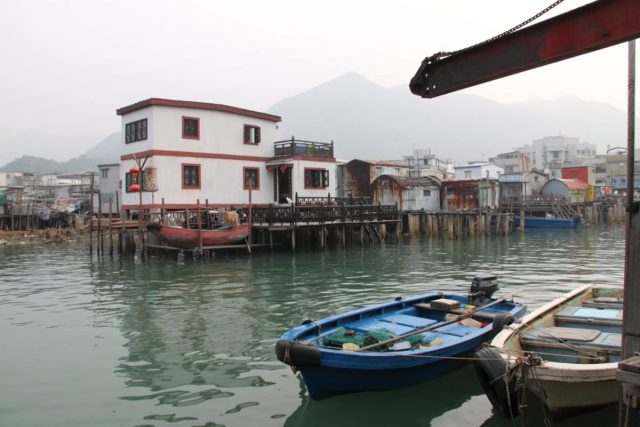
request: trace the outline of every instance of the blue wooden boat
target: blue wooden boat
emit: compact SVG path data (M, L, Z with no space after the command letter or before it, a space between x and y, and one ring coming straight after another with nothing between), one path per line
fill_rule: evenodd
M551 218L541 217L525 216L525 228L574 228L578 226L578 220L574 218ZM514 227L520 227L520 217L516 216L514 219Z
M456 358L470 353L501 330L504 325L524 314L526 307L509 300L510 296L492 300L491 295L497 288L494 275L480 275L475 278L468 296L434 291L405 299L399 298L393 301L349 311L313 322L308 320L284 333L276 345L276 354L279 359L301 373L311 398L320 399L343 393L401 388L435 378L464 364L464 358Z

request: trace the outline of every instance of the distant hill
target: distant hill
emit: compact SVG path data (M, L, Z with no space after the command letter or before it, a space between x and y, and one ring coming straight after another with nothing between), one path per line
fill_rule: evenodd
M25 155L1 167L0 171L7 172L27 172L37 174L62 173L75 173L93 171L97 171L96 161L83 155L78 157L73 158L65 162L58 162L44 158Z
M343 159L396 159L411 153L414 148L430 148L434 154L460 162L487 159L499 153L509 151L543 137L560 134L579 138L581 142L589 142L597 145L599 153L604 153L608 144L615 147L624 143L626 136L626 113L605 103L586 101L568 95L554 100L537 100L513 104L503 104L473 95L454 93L436 99L422 99L411 94L407 86L384 88L355 73L348 73L298 95L282 100L271 107L268 112L282 116L283 120L279 127L279 136L285 140L293 135L297 138L324 141L334 140L336 157Z
M98 161L98 163L118 163L120 159L119 149L119 145L121 141L121 134L117 132L108 136L84 154L87 157Z
M84 154L63 162L58 162L40 157L24 155L0 167L0 171L7 172L27 172L39 174L56 173L74 173L92 171L97 171L97 164L119 162L118 145L120 138L120 133L115 133L110 135L90 149Z

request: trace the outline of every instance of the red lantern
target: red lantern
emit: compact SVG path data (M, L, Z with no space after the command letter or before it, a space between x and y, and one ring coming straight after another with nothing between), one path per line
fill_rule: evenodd
M138 174L139 172L139 168L137 166L133 166L132 168L131 166L130 173L133 174Z
M140 186L137 184L133 184L129 187L129 191L132 192L139 192L140 190Z

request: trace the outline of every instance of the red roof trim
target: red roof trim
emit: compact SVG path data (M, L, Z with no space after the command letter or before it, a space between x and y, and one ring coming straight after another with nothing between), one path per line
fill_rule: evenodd
M214 159L237 160L264 162L270 159L268 157L254 156L217 153L191 152L167 150L148 150L140 152L131 153L120 156L121 161L130 160L137 158L141 158L149 156L187 157L196 158Z
M161 106L185 108L208 110L219 111L261 119L276 122L280 122L282 117L274 115L240 108L226 105L200 102L174 100L158 98L150 98L121 108L116 110L117 115L123 115L144 108L151 106Z

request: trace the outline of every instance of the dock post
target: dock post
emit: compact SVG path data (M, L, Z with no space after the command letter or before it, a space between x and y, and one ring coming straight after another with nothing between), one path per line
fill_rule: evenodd
M295 252L296 246L295 238L296 240L295 231L295 227L292 227L291 230L291 247L294 252Z
M113 239L112 220L113 200L110 196L109 199L109 239L110 243L109 248L109 254L113 256Z
M161 199L161 223L162 225L166 225L165 220L166 211L165 210L165 201L164 197L162 198Z
M92 229L93 209L93 202L94 200L93 195L94 179L94 175L92 172L91 176L90 191L90 196L89 219L89 253L92 254L93 250L93 233Z
M640 351L640 312L635 308L640 294L640 201L634 199L634 185L635 141L635 66L636 62L635 47L635 41L631 40L628 44L628 103L627 126L627 188L625 236L625 250L623 312L623 322L622 361L618 364L617 379L622 382L622 400L619 406L619 426L625 426L638 425L640 421L640 362L638 355Z
M102 205L101 192L98 192L98 218L97 225L98 223L97 236L97 251L99 254L104 252L103 236L102 227Z
M522 208L520 211L520 223L519 228L521 232L524 232L525 230L525 216L524 211Z
M197 216L198 238L198 255L203 258L203 242L202 223L200 205L200 201L201 200L197 199Z

